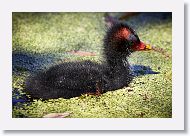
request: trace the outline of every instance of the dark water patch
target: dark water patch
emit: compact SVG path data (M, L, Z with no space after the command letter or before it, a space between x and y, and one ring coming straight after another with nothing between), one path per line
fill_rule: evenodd
M138 29L140 27L144 27L148 24L152 24L151 25L164 23L172 20L172 13L170 12L141 12L141 13L137 15L132 17L128 20L125 20L126 22L127 23L132 27L135 29Z
M17 103L21 103L19 104L29 102L29 100L27 96L25 95L27 94L21 93L23 92L18 90L20 89L14 88L12 94L12 104L13 106L17 104Z

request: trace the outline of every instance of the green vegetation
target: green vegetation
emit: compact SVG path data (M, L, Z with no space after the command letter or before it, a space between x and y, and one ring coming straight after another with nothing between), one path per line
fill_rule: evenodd
M98 97L85 95L69 99L57 99L45 101L37 100L28 104L17 103L13 108L13 117L42 117L49 113L56 113L71 112L69 118L136 118L140 117L151 118L168 118L172 117L172 61L171 57L172 47L172 27L171 18L163 19L153 19L146 17L146 13L132 17L127 21L135 28L141 40L147 42L156 47L162 48L169 56L156 51L136 52L130 56L129 60L132 65L138 65L149 66L154 71L159 72L159 74L147 74L136 77L129 86L122 89L107 92ZM102 57L101 55L102 41L105 31L104 13L13 13L13 63L14 61L14 54L24 54L28 56L43 58L44 56L44 61L35 61L35 63L43 63L42 69L46 68L54 64L67 61L84 60L84 59L101 62ZM32 70L34 69L30 62L26 61L25 62L22 57L13 64L13 97L17 98L19 96L14 94L16 90L22 93L25 79L28 75L33 74ZM78 50L92 52L97 55L84 57L67 53L73 50Z

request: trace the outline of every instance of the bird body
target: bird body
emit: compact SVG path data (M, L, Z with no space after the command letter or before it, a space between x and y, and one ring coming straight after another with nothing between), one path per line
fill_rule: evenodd
M30 76L26 81L25 88L25 92L29 94L33 98L49 99L62 98L70 98L90 93L90 94L105 93L105 92L118 89L128 85L132 81L133 77L130 70L129 64L127 58L133 51L138 50L145 50L146 48L145 44L140 41L137 35L134 30L130 28L127 24L121 23L117 23L112 26L108 30L104 39L103 54L105 59L103 60L101 64L89 61L73 62L67 62L50 67L48 70L39 73L33 76Z

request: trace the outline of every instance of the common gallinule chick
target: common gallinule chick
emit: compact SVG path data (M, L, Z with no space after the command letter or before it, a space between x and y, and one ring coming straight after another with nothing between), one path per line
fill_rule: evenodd
M62 98L70 98L82 95L83 94L96 94L98 95L105 92L115 90L126 86L132 81L133 77L131 73L129 64L127 59L130 54L135 51L138 51L150 49L150 47L145 44L140 40L135 31L126 24L121 22L119 23L114 23L107 31L104 40L103 51L104 59L101 64L89 61L73 62L67 62L50 67L47 71L41 72L34 76L29 77L26 81L25 92L29 94L33 98L49 99Z

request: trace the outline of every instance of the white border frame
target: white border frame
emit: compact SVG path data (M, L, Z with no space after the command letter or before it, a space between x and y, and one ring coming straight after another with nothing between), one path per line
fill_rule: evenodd
M30 0L1 0L0 9L0 38L1 36L0 45L1 49L0 50L0 77L1 85L0 106L1 104L0 123L2 130L184 130L184 8L183 1L178 0L174 1L170 0L130 0L112 1L94 0L96 1L88 0ZM49 119L45 118L12 118L12 74L12 12L127 12L125 11L141 12L172 12L172 74L172 118L102 118L58 118L53 118Z

